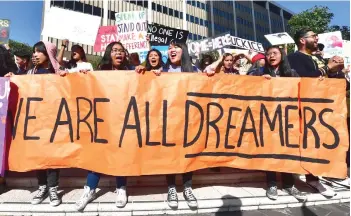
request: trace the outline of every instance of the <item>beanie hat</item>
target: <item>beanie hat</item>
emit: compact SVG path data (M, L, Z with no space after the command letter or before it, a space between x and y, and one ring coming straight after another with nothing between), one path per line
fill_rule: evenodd
M263 59L265 59L265 56L263 54L259 53L257 54L252 58L252 62L253 64L257 61Z

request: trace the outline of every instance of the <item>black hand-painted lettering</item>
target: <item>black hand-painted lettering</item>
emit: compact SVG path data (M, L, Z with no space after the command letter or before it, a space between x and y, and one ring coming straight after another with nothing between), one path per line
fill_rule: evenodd
M255 126L255 124L252 112L250 108L251 107L247 107L244 117L244 118L240 132L239 138L238 141L237 147L240 147L242 143L242 140L244 133L253 133L254 139L255 139L256 147L259 147L259 143L258 141L257 134ZM248 117L250 117L250 121L251 121L252 128L246 128L246 125Z
M145 111L146 127L146 145L150 146L154 146L161 145L161 143L159 142L151 142L150 139L150 113L149 108L150 104L147 100L145 108L146 109Z
M87 99L89 98L82 97L78 97L76 98L77 110L77 140L80 140L80 123L84 122L87 126L89 128L91 140L91 144L94 140L93 135L93 131L91 126L87 121L87 120L90 116L91 115L93 106L91 100ZM85 101L89 103L89 110L88 112L83 119L81 119L80 112L80 101Z
M122 145L122 143L124 136L126 128L127 129L135 130L137 135L138 141L138 145L140 149L142 146L142 142L141 129L139 116L137 103L135 98L136 97L132 96L128 105L124 120L124 122L120 138L119 143L119 147L123 146ZM135 124L128 124L130 113L132 109L133 109L135 121Z
M220 143L220 134L218 126L216 124L223 116L223 109L220 104L213 102L209 103L208 102L207 109L207 128L206 135L205 148L207 148L209 133L210 126L215 130L216 134L216 148L218 148ZM212 106L217 107L220 111L219 115L214 120L210 120L210 115L211 111L210 107Z
M20 115L23 103L23 100L25 99L21 98L20 99L19 106L16 114L16 118L13 125L12 132L12 139L14 140L16 136L17 128ZM13 116L12 112L11 111L11 116Z
M28 97L27 100L26 108L26 112L24 124L24 128L23 139L26 140L38 140L41 138L37 136L28 136L27 133L29 119L30 120L36 119L36 116L29 116L30 106L30 104L32 101L39 102L43 100L43 98L35 97Z
M230 129L236 129L236 126L235 125L231 125L231 123L232 113L235 111L239 111L239 112L243 111L239 108L235 107L230 107L229 109L229 113L228 118L226 130L225 141L224 147L227 149L233 149L236 147L233 145L229 145L228 140L229 142L229 135Z
M338 133L336 129L330 125L325 122L323 118L323 114L328 112L333 113L333 110L328 108L324 108L319 114L319 119L321 124L325 127L329 129L332 133L334 137L335 142L334 143L329 145L325 143L321 144L327 149L333 149L337 148L340 142L340 138Z
M171 147L177 145L174 143L167 143L167 100L163 100L163 119L162 136L162 146Z
M307 144L308 130L309 128L311 130L315 138L315 148L318 149L320 148L320 139L317 131L313 126L316 120L316 113L312 108L308 107L304 107L303 109L304 117L304 125L303 142L303 148L305 149L307 148ZM308 111L311 113L311 117L308 123L307 124L306 115L306 111Z
M197 103L193 101L189 100L186 100L185 113L185 117L184 136L184 142L183 147L185 148L190 146L194 144L199 138L202 131L204 120L204 115L202 107ZM188 142L188 130L190 106L197 108L200 114L200 124L199 129L196 135L192 141L190 142Z
M110 99L106 98L94 98L93 103L94 103L93 108L94 106L94 132L95 130L94 138L94 142L96 143L100 143L104 144L108 143L108 140L102 138L98 138L98 125L99 121L100 123L104 122L104 120L98 117L97 114L97 103L105 103L110 102Z
M68 125L69 131L70 141L73 142L73 132L72 121L70 113L67 102L65 98L62 98L59 107L58 112L55 123L54 128L51 135L50 140L51 144L53 142L59 125ZM67 120L63 121L62 119L61 121L61 117L63 109L65 109Z
M264 137L263 130L263 123L264 115L268 123L270 130L274 132L277 120L278 118L279 124L279 134L280 138L281 146L284 146L284 136L283 129L282 112L282 108L281 104L278 105L275 112L272 121L269 117L268 111L263 103L262 105L261 103L260 116L260 128L259 132L260 136L260 141L261 147L264 147L264 140L263 135Z
M287 105L285 108L285 142L287 147L290 148L299 148L299 144L290 144L289 139L289 129L293 129L294 127L294 125L293 124L289 124L289 110L298 110L298 107L293 105Z

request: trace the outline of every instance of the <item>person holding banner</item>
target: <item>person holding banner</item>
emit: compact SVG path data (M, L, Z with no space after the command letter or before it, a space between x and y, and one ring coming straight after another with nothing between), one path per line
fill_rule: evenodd
M252 59L252 65L250 69L248 70L247 75L262 76L264 73L264 67L266 64L266 59L264 55L260 53L257 53Z
M147 54L146 59L146 63L145 67L146 71L155 71L156 74L159 74L164 65L164 63L162 60L162 55L160 51L156 49L151 49Z
M225 53L222 58L222 60L218 65L215 70L215 73L221 73L234 74L239 75L239 71L233 67L234 56L233 55L229 53Z
M130 66L126 57L126 50L123 45L119 42L112 42L107 46L103 57L98 67L100 71L101 70L130 70ZM76 203L76 209L79 211L83 210L87 204L96 198L96 189L98 185L100 178L101 174L95 172L89 171L87 178L86 186L84 186L84 190L83 194L80 198ZM127 181L126 177L116 177L116 195L117 193L116 206L119 208L123 208L127 203L127 198L126 185Z
M91 63L87 62L86 55L84 49L79 45L73 45L71 49L71 59L67 62L63 61L63 56L66 48L69 42L68 40L63 40L62 42L61 49L57 58L60 65L64 67L65 70L70 73L82 71L93 71L93 67L92 67Z
M56 59L57 50L55 45L51 43L47 42L40 41L33 46L33 56L35 59L35 65L33 69L29 70L27 74L53 74L58 73L59 69L59 65ZM57 206L61 204L61 199L57 193L59 177L59 169L48 169L46 170L38 170L36 174L37 174L37 178L39 187L37 194L33 198L31 202L34 205L39 204L49 195L50 201L50 205ZM16 75L11 72L4 76L9 77Z
M287 56L291 67L293 69L298 73L300 77L336 77L338 72L342 68L344 64L342 58L335 56L330 59L324 67L318 68L318 64L311 58L312 52L317 51L318 47L318 35L311 30L312 29L304 28L297 31L294 36L294 40L299 50ZM336 192L331 188L321 183L318 177L308 174L306 177L306 183L311 187L327 198L335 196Z

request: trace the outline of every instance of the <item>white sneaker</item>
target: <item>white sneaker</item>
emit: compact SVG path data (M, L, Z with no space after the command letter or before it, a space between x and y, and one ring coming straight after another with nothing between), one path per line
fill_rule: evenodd
M120 187L122 188L116 190L117 197L116 201L116 205L118 208L122 208L126 205L128 200L127 199L126 187L124 186Z
M336 195L336 192L334 190L327 186L322 184L322 183L319 182L321 181L306 181L307 184L319 192L319 193L328 198L330 198Z
M87 204L96 198L96 195L95 190L92 190L88 187L90 186L84 186L84 192L82 196L80 198L75 204L77 211L81 211L85 208Z

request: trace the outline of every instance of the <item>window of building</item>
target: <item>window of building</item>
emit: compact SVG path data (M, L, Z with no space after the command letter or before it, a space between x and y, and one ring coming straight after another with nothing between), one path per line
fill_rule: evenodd
M157 5L157 12L162 12L162 6L158 4Z
M208 27L208 20L205 20L204 23L205 26Z
M210 8L210 7L209 3L206 3L206 11L209 12Z
M201 8L201 5L199 1L195 2L197 3L197 7L200 8Z
M194 16L190 15L190 22L194 23Z
M92 14L92 5L86 4L84 6L84 13L88 14ZM113 13L114 15L114 12Z
M203 26L204 24L204 23L203 19L200 19L200 25Z
M201 9L205 10L206 8L205 4L203 3L201 3Z
M178 18L183 19L183 12L180 12L180 17Z
M136 1L132 0L128 1L133 4L136 4Z
M195 17L195 24L199 24L199 18L197 17Z
M189 15L190 14L186 14L186 21L189 21L190 20Z
M179 11L178 10L174 10L174 15L175 17L179 17Z
M196 34L193 35L194 40L197 40L198 39Z
M191 3L192 6L196 7L196 1L193 0Z
M187 0L187 4L191 5L191 1L189 0Z
M152 2L152 10L154 10L155 12L156 8L156 3Z
M171 16L173 16L174 10L171 8L169 8L169 13L167 13Z
M97 16L101 16L103 12L104 11L100 8L95 6L93 6L93 15Z
M193 38L192 33L189 32L188 37L191 41Z
M64 3L64 7L65 9L69 9L74 10L73 3L73 1L65 1Z
M163 6L163 13L167 15L168 13L168 8L165 6Z
M141 0L137 1L137 5L142 6L143 6L143 1L139 1Z
M149 1L145 0L143 2L143 7L148 8L148 2Z

